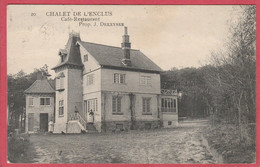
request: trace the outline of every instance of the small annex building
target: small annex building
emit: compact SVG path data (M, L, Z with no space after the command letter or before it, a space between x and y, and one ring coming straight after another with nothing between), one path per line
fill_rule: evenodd
M55 115L55 81L53 80L49 80L48 81L46 77L38 77L36 81L27 89L24 91L26 98L26 113L25 132L31 133L40 132L44 132L48 131L48 124L50 120L54 121Z

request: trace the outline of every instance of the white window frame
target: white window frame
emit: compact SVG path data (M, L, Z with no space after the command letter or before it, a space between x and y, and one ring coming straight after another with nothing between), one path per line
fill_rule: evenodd
M152 84L152 77L150 76L140 76L140 77L139 81L140 85L151 86Z
M112 96L112 114L114 115L118 115L116 114L121 115L123 114L122 109L122 96Z
M49 97L40 97L40 106L50 106L51 104L51 98ZM44 99L44 104L41 104L41 99ZM49 99L49 104L45 104L47 103L47 99Z
M64 116L64 100L59 100L58 112L59 116ZM62 110L62 115L61 112L61 108Z
M34 98L33 97L29 97L29 106L33 106L34 104Z
M113 82L117 84L125 84L126 82L125 77L126 79L126 74L116 73L114 73L113 76Z
M93 98L95 99L90 99L86 100L87 105L86 108L87 112L90 112L91 108L93 112L99 111L98 110L98 103L97 98Z
M95 84L94 83L94 74L90 74L86 76L86 84L87 86Z
M147 114L151 115L152 114L151 109L151 98L147 97L143 97L142 100L142 112L143 114Z

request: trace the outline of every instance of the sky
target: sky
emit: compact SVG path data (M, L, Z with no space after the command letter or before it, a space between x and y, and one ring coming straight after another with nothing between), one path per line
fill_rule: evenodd
M49 65L50 74L54 75L54 71L50 70L53 67L59 62L58 50L64 48L69 36L69 32L74 31L79 32L82 41L90 42L120 47L124 30L124 26L101 26L100 23L122 23L128 27L128 33L130 36L131 47L142 52L164 70L168 70L172 68L199 67L209 63L210 53L222 47L227 39L230 20L235 20L238 14L234 11L239 11L239 7L232 5L8 5L7 10L7 74L13 74L22 70L27 73L31 73L36 68L40 68L45 64ZM74 19L74 14L80 12L82 16L76 16L79 18L94 18L100 20L96 22L99 26L94 26L94 21L86 21L84 26L80 26L78 21L61 21L68 18ZM99 16L84 16L84 13L89 15L89 12L98 12ZM61 13L65 12L66 16L60 16L57 12Z

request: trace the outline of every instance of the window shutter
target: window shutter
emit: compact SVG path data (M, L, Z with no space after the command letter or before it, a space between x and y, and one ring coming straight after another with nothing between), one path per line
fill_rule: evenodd
M29 105L33 105L33 98L29 98Z
M146 110L145 107L146 109L146 103L145 105L146 101L145 103L145 98L143 98L143 112L142 110L143 114Z
M50 105L50 98L46 98L46 105Z
M40 98L40 105L44 105L44 98Z
M124 74L120 74L120 83L125 83L125 75Z
M146 83L147 85L151 85L151 77L147 76L149 77L146 77Z
M117 112L121 112L121 97L118 97L117 100Z
M116 97L113 97L112 102L112 112L116 112Z
M150 112L150 99L147 99L147 112Z
M60 78L60 89L64 89L64 78Z

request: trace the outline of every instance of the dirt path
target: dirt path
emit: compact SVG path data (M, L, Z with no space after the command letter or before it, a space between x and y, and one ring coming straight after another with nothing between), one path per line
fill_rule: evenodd
M200 163L205 164L212 163L216 163L216 160L202 143L201 134L201 128L207 125L207 121L194 121L190 122L182 122L178 128L170 129L163 129L144 131L134 131L118 133L85 134L83 135L32 135L30 139L36 150L37 154L34 160L38 163Z

